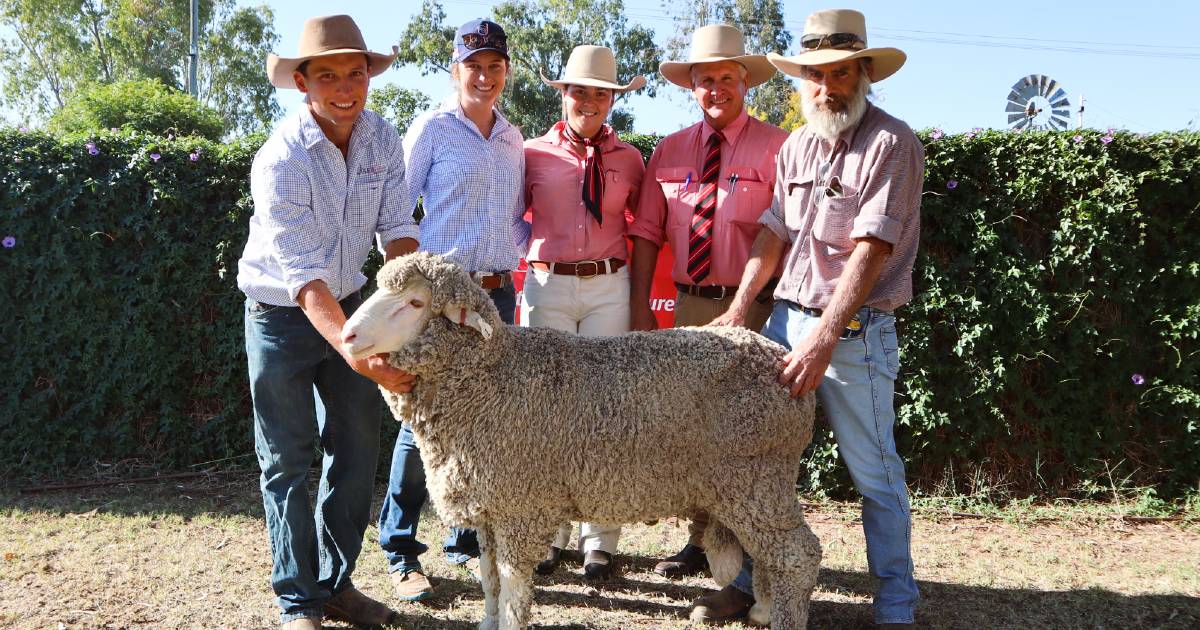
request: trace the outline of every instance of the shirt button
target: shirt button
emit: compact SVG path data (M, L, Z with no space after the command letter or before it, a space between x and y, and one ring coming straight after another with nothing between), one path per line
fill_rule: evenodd
M578 248L577 251L578 252L582 252L582 248Z
M583 225L581 224L577 226L580 229L584 228L583 227Z

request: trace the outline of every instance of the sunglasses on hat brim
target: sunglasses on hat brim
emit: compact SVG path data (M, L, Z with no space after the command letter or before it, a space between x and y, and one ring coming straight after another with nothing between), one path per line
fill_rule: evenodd
M507 51L507 45L506 36L502 34L492 32L488 32L483 34L475 33L469 33L462 35L462 45L469 50L477 50L483 48L487 48L498 49L503 51Z
M856 49L865 47L865 42L857 35L853 33L833 33L829 34L807 34L803 35L800 42L801 47L806 50L814 50L826 47L836 49Z

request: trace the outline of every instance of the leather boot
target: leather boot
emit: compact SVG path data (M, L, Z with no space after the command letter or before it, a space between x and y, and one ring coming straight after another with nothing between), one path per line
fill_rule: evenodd
M744 618L755 602L753 596L745 593L730 584L719 591L707 594L695 600L691 620L696 622L711 623L719 623Z
M584 575L585 579L594 581L601 580L605 580L611 577L612 571L612 556L607 552L599 550L594 550L586 552L584 560Z
M655 572L667 578L680 578L688 576L698 575L708 570L708 561L703 549L688 543L682 550L658 563L654 568Z
M535 566L535 572L540 575L549 575L554 573L557 569L562 560L562 549L554 546L551 546L546 557Z

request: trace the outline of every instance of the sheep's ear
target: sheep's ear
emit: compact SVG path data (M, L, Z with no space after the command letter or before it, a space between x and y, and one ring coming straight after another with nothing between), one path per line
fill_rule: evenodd
M487 322L474 310L459 305L449 304L443 309L443 315L451 321L460 325L464 325L475 329L481 334L484 339L489 339L493 331L492 326Z

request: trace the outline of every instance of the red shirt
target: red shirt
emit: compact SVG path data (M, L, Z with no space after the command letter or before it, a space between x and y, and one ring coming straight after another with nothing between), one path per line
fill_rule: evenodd
M603 223L599 225L582 202L585 156L577 154L562 134L565 122L559 120L546 135L525 141L525 200L532 222L532 235L527 261L572 262L613 258L627 259L626 231L628 223L636 213L644 167L640 151L611 133L600 148L605 180L601 206Z
M721 165L718 177L717 205L713 229L710 272L702 285L738 286L753 242L760 228L758 220L771 204L776 175L776 154L789 134L782 129L755 119L744 112L722 130L725 139L721 144ZM642 186L637 216L629 231L630 235L643 238L659 246L668 241L676 258L672 275L676 282L694 284L686 271L690 224L701 189L699 178L709 139L715 131L705 120L661 139L647 166L647 173L654 178L654 185Z

